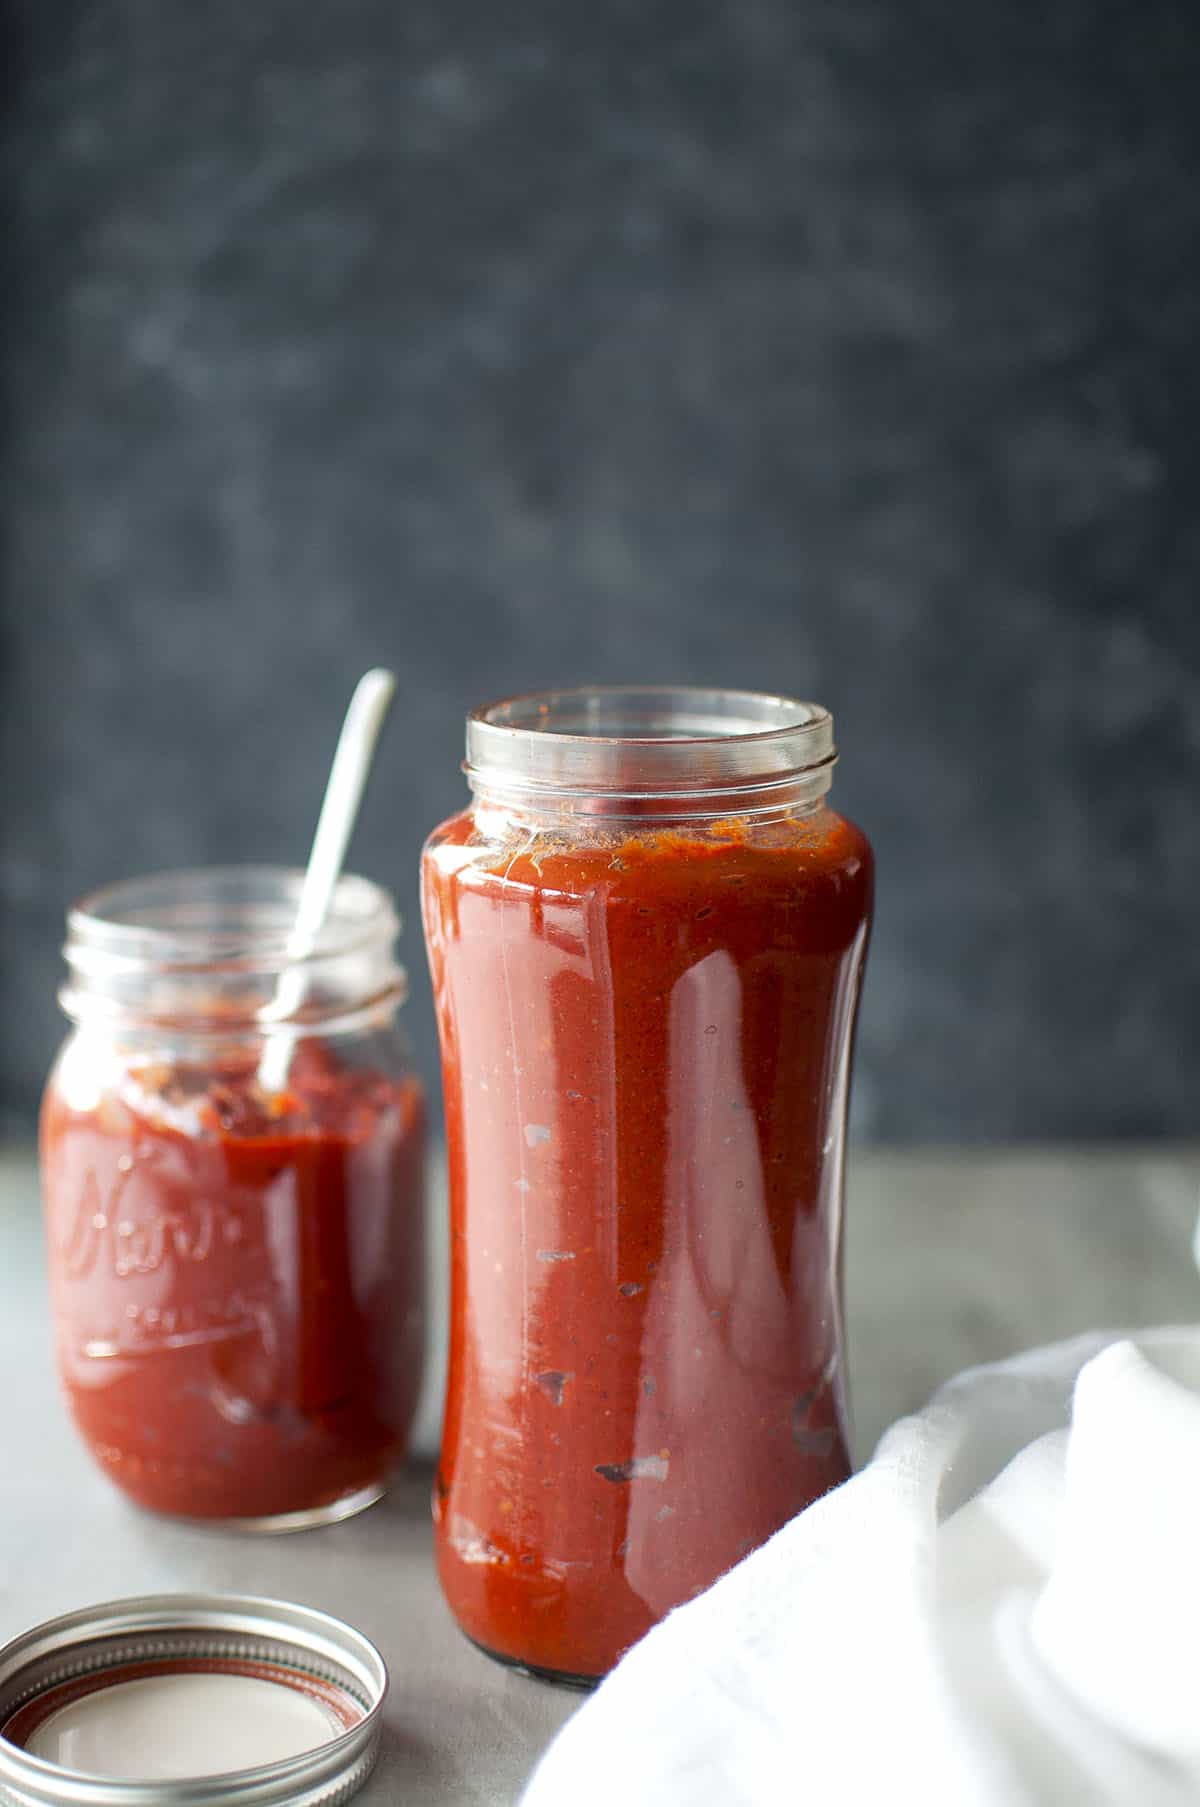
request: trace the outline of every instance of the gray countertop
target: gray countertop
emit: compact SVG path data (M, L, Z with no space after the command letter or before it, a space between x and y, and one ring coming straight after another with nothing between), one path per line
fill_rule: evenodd
M51 1367L35 1171L29 1155L0 1156L0 1372L4 1375L8 1429L0 1471L0 1640L73 1606L125 1594L199 1588L281 1595L326 1609L354 1623L380 1644L393 1674L382 1763L361 1799L365 1806L508 1807L553 1732L577 1705L579 1697L516 1677L477 1653L458 1635L438 1593L431 1563L427 1468L414 1464L380 1506L345 1524L289 1539L257 1539L199 1530L136 1513L106 1484L78 1445L56 1393ZM921 1404L939 1382L964 1366L1088 1328L1187 1320L1197 1316L1200 1286L1190 1254L1200 1180L1200 1149L856 1154L849 1178L848 1261L851 1360L861 1460L888 1421ZM420 1425L426 1447L436 1418L436 1379Z

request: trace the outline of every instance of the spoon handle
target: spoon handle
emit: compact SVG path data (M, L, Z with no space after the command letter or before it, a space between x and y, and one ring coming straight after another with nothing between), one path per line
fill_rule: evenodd
M313 950L330 909L382 727L397 684L394 674L380 667L368 671L356 686L341 729L302 886L296 919L286 947L289 961L302 963ZM287 1022L304 1000L308 978L303 964L289 964L281 973L273 1000L258 1013L265 1029L278 1022L279 1026L265 1038L258 1069L259 1086L268 1096L285 1088L297 1033Z

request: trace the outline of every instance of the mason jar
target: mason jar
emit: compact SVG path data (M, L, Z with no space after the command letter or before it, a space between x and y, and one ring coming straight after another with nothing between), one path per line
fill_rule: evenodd
M623 689L542 693L493 704L468 718L466 770L474 803L431 835L423 859L423 909L441 1041L450 1181L452 1320L448 1392L434 1504L440 1582L462 1629L491 1655L563 1681L594 1682L649 1628L849 1473L840 1270L843 1149L853 1032L871 911L872 857L866 838L827 803L835 754L830 714L814 704L738 691Z
M41 1118L41 1164L58 1369L74 1420L92 1455L112 1481L141 1506L172 1515L284 1531L343 1517L378 1499L403 1452L420 1385L423 1347L423 1095L395 1020L406 986L394 953L399 921L388 893L359 877L342 877L321 936L299 963L288 952L303 874L249 867L175 873L119 884L85 898L69 913L63 1007L73 1026L48 1078ZM270 1083L259 1066L271 1046Z

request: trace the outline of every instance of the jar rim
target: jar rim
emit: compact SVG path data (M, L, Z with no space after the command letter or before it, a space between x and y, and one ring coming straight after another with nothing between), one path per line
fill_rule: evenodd
M400 931L402 921L387 889L354 873L340 876L323 929L306 951L299 955L288 946L305 875L300 868L248 864L174 869L118 881L84 894L67 910L67 959L77 952L176 970L199 965L235 969L248 964L261 973L349 954L364 943L385 938L390 942Z
M473 786L502 790L532 790L563 796L641 797L774 791L803 779L823 791L836 756L831 712L819 704L765 692L692 686L597 686L523 693L480 706L467 716L465 772Z

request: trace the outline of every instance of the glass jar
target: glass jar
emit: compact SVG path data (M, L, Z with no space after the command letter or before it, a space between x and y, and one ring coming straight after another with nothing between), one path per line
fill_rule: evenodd
M403 1452L420 1385L423 1354L423 1094L394 1019L406 982L393 954L399 923L388 893L361 878L343 877L316 947L298 964L287 955L303 875L264 867L174 873L120 884L84 899L69 915L63 1007L74 1025L48 1078L41 1119L42 1176L59 1372L76 1425L104 1472L138 1504L163 1513L289 1530L343 1517L375 1501ZM289 1038L281 1090L260 1084L259 1061L273 1037Z
M423 907L441 1039L451 1193L452 1321L448 1393L434 1504L440 1582L462 1629L489 1653L555 1679L592 1682L669 1609L696 1593L849 1471L839 1265L843 1146L853 1030L872 901L872 857L865 837L824 802L835 757L829 713L811 704L741 692L637 689L544 693L482 708L468 720L466 768L475 805L434 832L423 855Z

